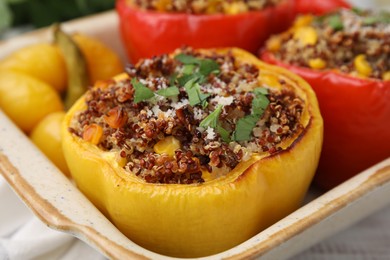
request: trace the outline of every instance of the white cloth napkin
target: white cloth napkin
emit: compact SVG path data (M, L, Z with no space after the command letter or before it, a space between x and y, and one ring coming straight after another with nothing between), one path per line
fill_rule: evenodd
M38 219L31 212L14 193L10 188L1 175L0 178L0 260L20 260L35 259L46 260L58 259L62 260L85 259L103 260L107 258L83 242L68 234L50 229Z

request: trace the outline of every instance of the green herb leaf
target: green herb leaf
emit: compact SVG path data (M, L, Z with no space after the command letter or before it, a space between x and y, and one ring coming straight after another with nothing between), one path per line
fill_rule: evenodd
M135 90L134 99L134 103L139 103L139 102L147 100L153 97L154 95L153 91L148 88L140 82L135 78L133 78L131 82Z
M207 97L210 96L209 94L206 98L206 99L202 100L201 104L203 109L207 108L207 107L209 103L208 104Z
M217 62L211 59L200 59L195 57L191 55L181 54L180 54L175 57L175 59L181 62L185 65L183 70L183 74L189 74L194 72L195 66L196 65L200 66L199 67L199 74L205 77L206 77L211 73L219 73L219 66Z
M267 95L269 94L268 89L263 87L258 87L260 88L255 88L253 91L253 92L256 96L261 95Z
M233 134L233 140L238 141L245 141L250 140L252 131L256 124L259 119L259 115L254 115L252 114L239 119L236 125L236 128Z
M188 75L188 74L192 74L194 71L196 67L194 64L186 64L185 66L184 64L183 73L183 74Z
M327 22L329 26L333 28L333 29L337 31L340 30L344 29L344 26L340 15L336 14L328 17Z
M196 106L194 105L202 104L202 107L207 107L208 104L207 99L210 95L211 94L206 94L201 92L200 85L196 83L195 83L193 87L189 88L186 88L187 93L189 97L189 102L191 106Z
M222 105L218 105L216 109L200 122L200 127L206 128L209 127L216 128L218 123L219 117L220 113L221 114L223 106Z
M383 12L373 16L369 16L363 19L363 25L368 26L373 25L378 23L382 23L386 24L390 23L390 13Z
M212 73L219 73L219 66L217 62L211 59L204 59L200 61L199 73L206 77L207 76Z
M192 80L195 80L195 82L203 83L204 81L204 77L198 73L193 73L195 74L190 74L184 75L176 79L178 80L179 86L185 86L187 83L188 82Z
M352 9L351 9L355 14L360 15L364 13L365 12L361 9L357 7L352 7Z
M216 130L219 134L224 142L230 142L230 133L220 125L219 118L220 115L222 111L223 107L222 105L218 105L216 109L205 118L201 121L200 126L201 127L205 128L210 127Z
M257 88L253 90L255 96L252 102L252 111L251 115L246 116L243 118L239 119L236 125L236 128L233 134L233 139L236 141L246 141L251 139L251 134L253 129L258 121L262 116L270 101L266 96L268 94L268 90L265 88Z
M367 26L376 24L378 22L378 18L376 17L370 16L372 17L367 17L364 19L363 20L363 25Z
M189 80L184 86L185 89L189 98L189 102L191 106L194 106L198 104L202 104L203 107L207 106L207 98L211 95L202 92L200 86L197 82L198 78L194 78L190 80Z
M253 92L255 95L254 99L252 101L252 114L258 116L258 118L261 118L265 110L269 104L269 100L266 96L268 93L268 89L264 88L257 88L253 90Z
M184 64L199 64L200 60L195 57L194 56L181 53L181 54L176 55L175 58L177 60Z
M228 131L218 124L216 128L217 132L219 133L221 137L224 142L229 143L231 141L230 137L230 133Z
M325 15L321 15L323 16L315 16L313 21L315 25L316 24L319 25L323 24L327 16Z
M265 110L269 104L269 102L268 98L264 95L257 95L252 101L252 114L259 115L260 118L263 114Z
M176 86L172 86L170 87L158 90L156 93L161 96L167 97L171 97L176 96L180 93L179 88L176 87Z
M177 80L178 72L177 74L176 72L172 74L169 78L169 82L170 86L175 86L176 80Z

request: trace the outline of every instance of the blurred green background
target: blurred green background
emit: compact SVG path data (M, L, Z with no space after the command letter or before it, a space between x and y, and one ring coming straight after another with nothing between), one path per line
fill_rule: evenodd
M0 0L0 36L11 28L23 26L29 26L33 28L37 28L49 25L55 22L60 22L95 13L100 12L114 8L115 0Z

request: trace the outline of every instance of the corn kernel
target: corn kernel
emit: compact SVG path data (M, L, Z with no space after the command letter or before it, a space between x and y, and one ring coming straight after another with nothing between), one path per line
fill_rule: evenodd
M354 65L357 71L361 76L368 77L372 73L372 69L369 63L367 62L366 57L366 56L362 54L357 56L356 56L354 60Z
M271 51L275 51L275 52L279 50L281 46L281 41L280 37L276 36L271 37L267 42L266 45L267 49Z
M321 69L325 68L327 64L326 63L323 59L319 58L313 58L315 59L310 59L308 63L311 68L316 69Z
M155 3L155 7L157 11L166 11L169 4L170 4L171 0L157 0Z
M294 39L295 39L299 40L302 44L307 45L313 45L317 43L318 37L316 30L313 27L309 26L303 26L305 27L300 27L295 30L294 35Z
M390 71L385 71L387 72L383 73L382 78L384 81L390 81Z
M278 77L274 75L262 75L261 79L261 83L267 86L274 87L280 87L281 85Z
M233 15L241 13L248 11L247 5L245 3L241 2L233 2L231 3L226 3L224 6L224 10L225 14Z
M176 139L176 138L172 136L169 136L167 137L155 144L153 148L156 153L161 154L166 154L170 156L174 156L175 155L175 151L180 148L180 141Z
M208 5L206 9L206 13L209 14L214 14L218 12L218 5L220 4L221 0L210 0L209 2L208 0Z
M313 20L313 15L302 15L298 17L297 17L294 22L294 27L302 27L307 26L311 24Z
M119 154L121 153L116 153L115 156L114 160L117 162L120 167L124 167L126 165L127 161L126 157L123 157Z
M129 79L129 77L127 73L122 73L120 74L119 74L113 77L113 79L115 82L119 82L125 80L125 79Z
M95 145L99 144L102 136L103 135L103 131L102 127L96 124L91 124L84 129L83 135L83 139Z

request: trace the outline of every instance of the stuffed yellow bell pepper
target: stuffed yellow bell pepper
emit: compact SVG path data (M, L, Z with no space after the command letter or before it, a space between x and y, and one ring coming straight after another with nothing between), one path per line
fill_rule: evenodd
M300 78L283 69L264 64L251 54L239 49L196 50L190 49L180 49L173 53L140 61L137 65L128 67L126 72L109 81L99 82L82 97L70 110L65 118L62 131L64 152L72 175L78 187L126 236L136 243L155 252L178 257L199 257L224 251L248 239L298 208L307 190L317 166L322 143L323 125L316 98L309 85Z

